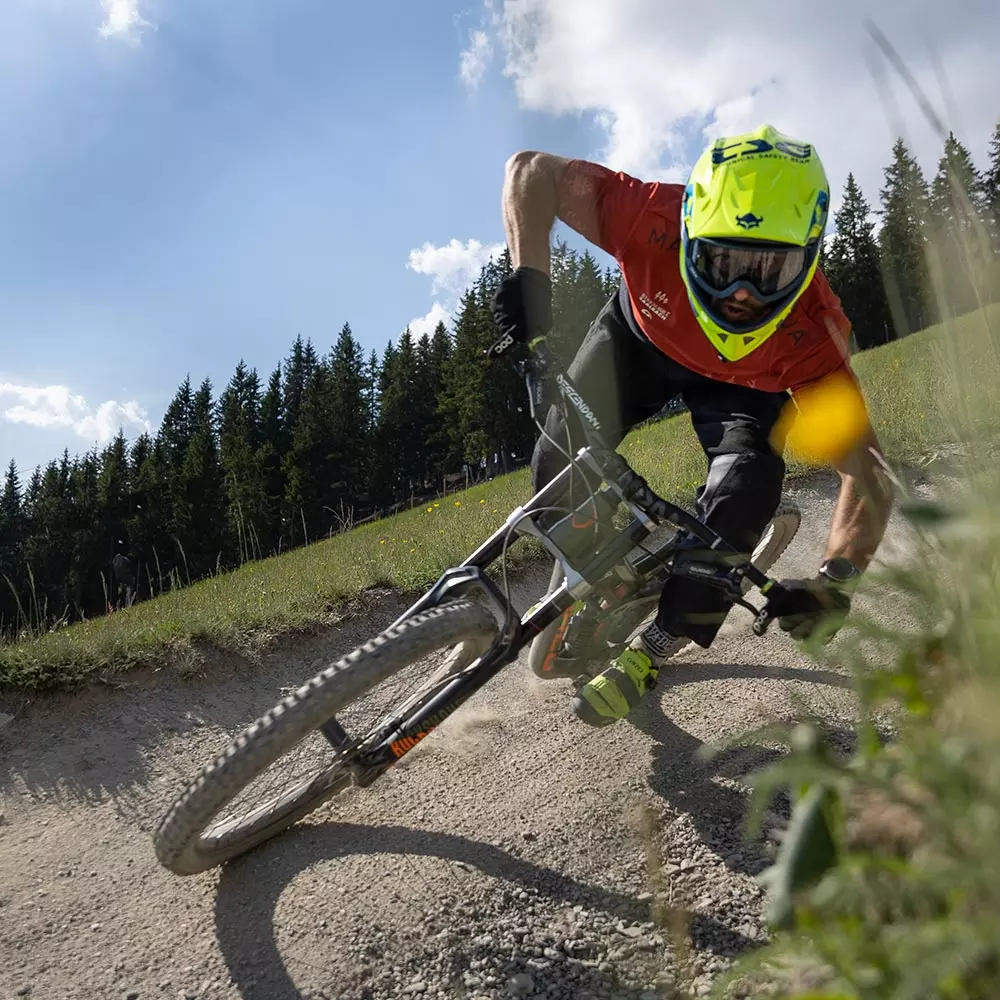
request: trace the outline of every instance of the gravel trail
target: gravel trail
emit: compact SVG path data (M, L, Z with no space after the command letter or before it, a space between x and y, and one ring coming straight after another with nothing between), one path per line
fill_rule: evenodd
M510 666L370 790L351 790L272 842L222 870L181 880L158 867L150 833L181 786L236 732L278 701L282 687L295 686L390 623L408 602L387 593L363 617L254 666L231 657L191 677L169 670L122 675L121 684L23 702L0 701L0 712L14 717L0 732L0 999L189 998L387 1000L399 998L652 998L671 995L672 983L701 996L736 954L765 940L756 876L768 862L768 841L748 847L740 834L747 793L743 778L777 751L749 745L706 763L696 757L700 746L769 722L818 711L848 740L854 705L846 674L812 665L777 627L760 641L749 632L750 614L735 610L711 650L688 647L635 717L601 731L588 730L567 712L569 682L537 682L523 661ZM785 576L815 572L832 508L834 480L824 476L788 489L804 510L803 529L774 571ZM906 549L906 532L895 520L881 555L894 559ZM521 601L545 585L548 572L535 572L518 581ZM887 617L902 613L874 591L857 599ZM665 913L688 929L673 933L653 917Z

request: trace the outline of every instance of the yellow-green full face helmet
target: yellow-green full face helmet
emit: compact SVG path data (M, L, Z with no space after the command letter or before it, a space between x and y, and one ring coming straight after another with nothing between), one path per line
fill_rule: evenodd
M814 277L829 208L829 188L824 168L813 147L764 125L753 132L718 139L698 158L685 189L682 212L680 267L692 308L706 335L722 357L733 362L746 356L772 336ZM742 288L767 307L763 314L741 322L725 317L719 302Z

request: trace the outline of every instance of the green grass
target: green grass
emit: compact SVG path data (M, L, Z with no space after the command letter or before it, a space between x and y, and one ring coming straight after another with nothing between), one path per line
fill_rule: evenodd
M785 733L790 754L753 777L752 814L760 815L778 789L792 793L793 816L772 867L761 877L769 892L766 913L774 933L770 945L743 958L732 975L717 982L714 996L812 1000L990 1000L1000 996L1000 683L1000 521L996 506L1000 477L995 464L970 451L953 459L962 487L942 481L939 502L901 505L915 528L914 554L908 565L878 573L914 615L905 627L856 615L835 646L813 649L817 663L850 667L860 712L856 746L848 755L827 741L822 720L802 721ZM1000 373L995 363L969 377L987 391L978 404L963 392L956 402L968 404L965 429L991 424L997 401L988 374ZM876 726L892 719L894 738L883 743Z
M463 558L502 523L510 510L530 496L529 472L522 470L434 503L282 555L251 564L116 613L0 648L0 685L29 689L71 686L94 674L162 660L195 643L246 653L259 650L280 637L333 622L354 597L373 587L389 586L417 592ZM976 440L995 427L1000 416L1000 395L995 389L997 342L988 325L1000 332L1000 305L858 356L854 364L866 391L874 424L890 459L898 465L919 462L941 445ZM636 430L622 446L622 452L663 496L689 506L704 473L704 460L686 414ZM514 566L538 552L522 542L511 553ZM805 466L790 462L791 477L810 471ZM946 374L951 370L967 373L961 381ZM974 398L985 405L971 408Z

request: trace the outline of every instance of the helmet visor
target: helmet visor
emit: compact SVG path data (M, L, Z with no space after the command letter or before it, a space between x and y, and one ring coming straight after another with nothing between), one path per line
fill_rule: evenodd
M753 287L762 301L779 296L800 277L809 264L810 256L805 248L797 247L735 245L700 238L693 241L691 260L695 271L705 289L720 297L730 294L739 283L746 282Z

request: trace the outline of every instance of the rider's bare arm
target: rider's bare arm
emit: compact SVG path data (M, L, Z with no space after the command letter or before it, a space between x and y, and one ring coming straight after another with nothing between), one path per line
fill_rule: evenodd
M600 245L596 182L587 173L585 162L536 151L520 151L507 160L502 199L504 224L513 267L527 266L550 274L550 232L557 217L591 242Z
M868 434L837 467L841 480L841 489L831 523L825 558L846 557L861 570L869 564L882 540L892 507L892 488L880 465L872 453L873 449L881 455L880 446L874 431L869 428Z

